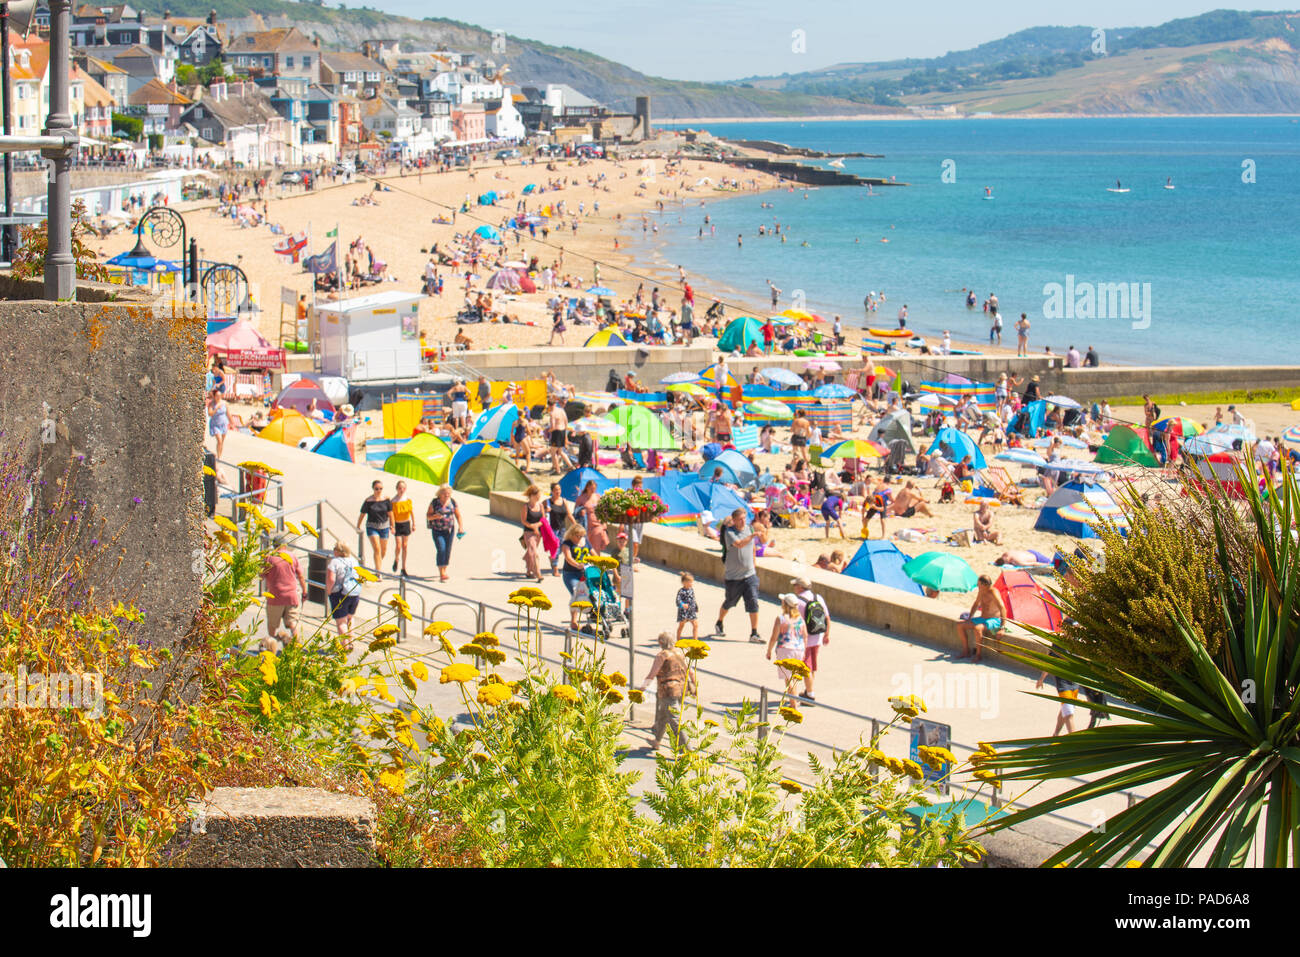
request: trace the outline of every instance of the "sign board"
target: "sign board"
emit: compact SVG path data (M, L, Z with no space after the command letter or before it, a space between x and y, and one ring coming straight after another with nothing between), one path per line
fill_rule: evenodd
M296 306L298 299L298 293L292 288L281 286L281 301L282 305Z
M910 731L909 754L910 759L921 765L925 772L924 782L927 787L934 787L943 795L949 794L949 776L954 769L946 763L937 771L920 759L919 748L923 746L950 748L951 738L951 726L918 718L912 718Z
M222 354L228 364L236 368L258 368L278 370L284 370L286 366L286 352L282 349L232 349L230 350L213 350Z

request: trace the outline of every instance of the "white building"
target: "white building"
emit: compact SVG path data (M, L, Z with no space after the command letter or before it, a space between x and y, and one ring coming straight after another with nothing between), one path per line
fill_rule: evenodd
M526 135L524 123L508 86L501 100L485 102L485 114L487 136L507 140L522 141Z

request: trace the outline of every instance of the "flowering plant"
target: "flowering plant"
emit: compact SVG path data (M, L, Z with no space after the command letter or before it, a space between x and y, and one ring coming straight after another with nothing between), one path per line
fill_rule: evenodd
M615 488L604 493L596 504L596 517L605 524L621 525L654 522L667 512L667 507L658 495L643 489L633 489Z

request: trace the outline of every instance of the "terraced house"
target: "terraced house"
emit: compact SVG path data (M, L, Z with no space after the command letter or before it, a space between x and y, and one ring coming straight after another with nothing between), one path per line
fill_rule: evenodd
M240 34L226 46L225 60L237 72L246 72L255 79L271 77L284 89L305 92L308 86L321 82L321 50L318 43L293 27Z

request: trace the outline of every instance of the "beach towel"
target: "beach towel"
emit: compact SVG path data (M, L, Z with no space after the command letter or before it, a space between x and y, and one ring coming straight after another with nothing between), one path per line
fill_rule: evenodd
M555 559L561 546L558 538L548 522L543 520L540 525L542 544L551 560Z

